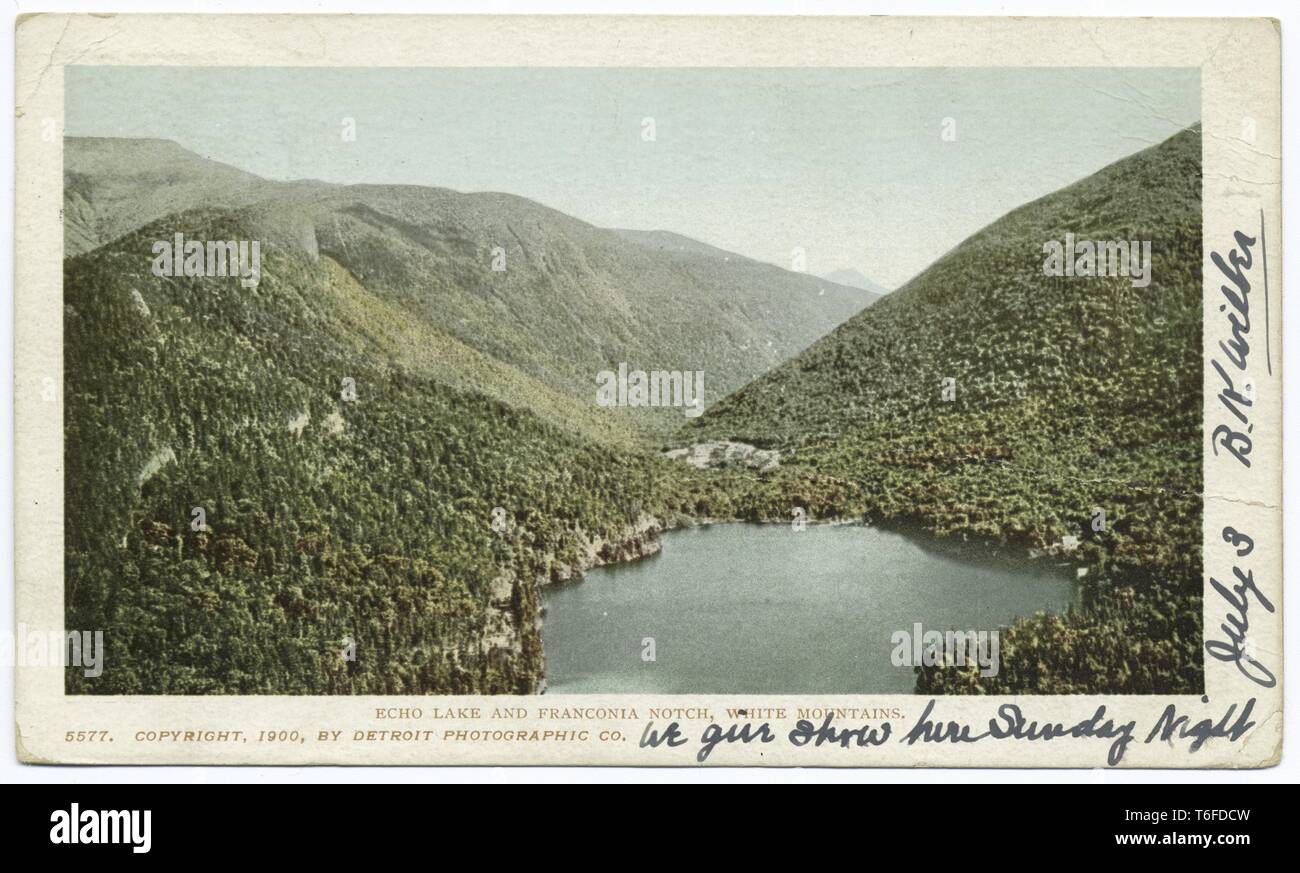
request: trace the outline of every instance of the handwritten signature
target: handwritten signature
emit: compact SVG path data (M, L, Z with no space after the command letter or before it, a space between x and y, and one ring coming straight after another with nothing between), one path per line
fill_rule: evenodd
M1249 295L1252 286L1246 273L1252 268L1253 259L1252 250L1257 241L1238 230L1234 237L1238 247L1230 250L1226 261L1218 251L1211 252L1211 260L1229 282L1222 285L1220 291L1225 301L1218 309L1227 313L1230 337L1219 341L1219 347L1228 364L1240 374L1246 374L1250 347L1249 340L1250 326ZM1240 389L1223 363L1216 358L1210 361L1224 384L1218 395L1220 402L1233 417L1236 425L1224 423L1215 427L1211 436L1212 451L1217 457L1221 448L1226 451L1246 468L1251 466L1250 455L1253 445L1252 436L1254 428L1247 411L1253 404L1254 386L1247 381Z

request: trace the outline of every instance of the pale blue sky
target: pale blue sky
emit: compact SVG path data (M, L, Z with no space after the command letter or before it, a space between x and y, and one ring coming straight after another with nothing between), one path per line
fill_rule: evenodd
M67 69L67 135L171 138L193 152L269 178L432 185L464 191L501 191L522 195L600 226L671 230L758 259L789 266L792 249L802 247L813 274L851 266L890 288L905 281L965 237L1007 211L1099 169L1200 120L1200 79L1196 69L575 69L400 69L73 67ZM340 135L343 117L355 118L357 140L346 143ZM644 118L654 118L656 141L642 139ZM956 141L942 139L945 117L955 120Z

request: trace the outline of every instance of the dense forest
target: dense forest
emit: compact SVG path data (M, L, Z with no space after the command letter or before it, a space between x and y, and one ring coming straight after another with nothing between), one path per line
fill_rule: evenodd
M1201 271L1200 129L1193 128L1007 215L968 239L918 276L793 359L718 403L690 427L700 438L736 439L783 450L778 494L808 503L814 516L863 517L989 548L1062 554L1084 577L1084 607L1064 617L1026 617L1004 633L1003 670L992 680L949 668L928 669L918 678L918 690L933 693L1031 691L1046 693L1193 693L1201 689ZM1044 275L1043 244L1069 234L1079 239L1151 241L1152 262L1150 287L1136 288L1127 276L1057 278Z
M1026 616L1003 633L1001 672L991 680L953 668L921 671L917 689L929 693L1200 691L1200 131L1194 128L1010 214L968 239L902 288L868 307L841 288L831 311L810 306L818 281L749 262L730 266L716 250L671 236L606 232L511 198L468 206L455 192L302 186L267 197L241 187L238 203L190 209L173 194L158 205L117 185L111 202L147 211L183 207L105 241L95 164L73 177L80 246L64 263L66 608L68 627L105 629L104 676L66 675L70 693L533 693L543 677L538 586L650 550L661 529L712 519L785 520L800 506L814 519L857 518L972 548L1046 553L1084 573L1084 605L1065 616ZM693 421L670 409L650 420L596 408L582 380L612 361L682 357L703 345L734 392ZM1152 284L1139 290L1127 278L1073 279L1044 277L1042 244L1071 232L1080 238L1152 240ZM153 276L150 245L180 232L195 240L263 239L261 283L249 290L233 278ZM780 468L701 470L663 458L660 448L728 438L782 450ZM667 282L653 303L700 334L637 332L654 312L616 304L615 284ZM496 231L513 235L506 255L528 265L507 277L492 274L487 243ZM747 379L787 356L861 308L822 340L746 385ZM735 281L748 289L726 306L711 302ZM769 349L785 320L800 329Z
M104 628L107 647L105 675L91 681L70 670L70 690L100 693L280 693L525 692L532 690L541 667L533 577L574 556L592 538L612 536L639 520L641 502L659 495L667 463L601 445L492 398L447 387L358 343L352 328L366 301L339 299L364 292L358 284L330 281L338 267L280 248L264 256L264 277L255 291L198 278L158 278L148 271L149 242L179 229L195 238L246 239L249 231L225 213L188 213L65 263L67 582L68 626Z

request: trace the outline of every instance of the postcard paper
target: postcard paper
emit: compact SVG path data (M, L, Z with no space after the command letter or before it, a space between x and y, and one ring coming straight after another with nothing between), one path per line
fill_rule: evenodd
M1102 19L40 15L18 21L15 424L18 756L30 763L1239 768L1272 766L1280 758L1282 686L1280 100L1278 23L1263 19Z

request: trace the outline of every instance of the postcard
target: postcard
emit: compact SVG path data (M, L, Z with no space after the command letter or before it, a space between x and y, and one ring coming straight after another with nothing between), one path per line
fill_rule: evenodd
M1279 24L1266 19L574 17L35 14L17 26L15 342L16 624L7 647L16 671L18 757L29 763L1241 768L1276 765L1282 740L1281 94Z

